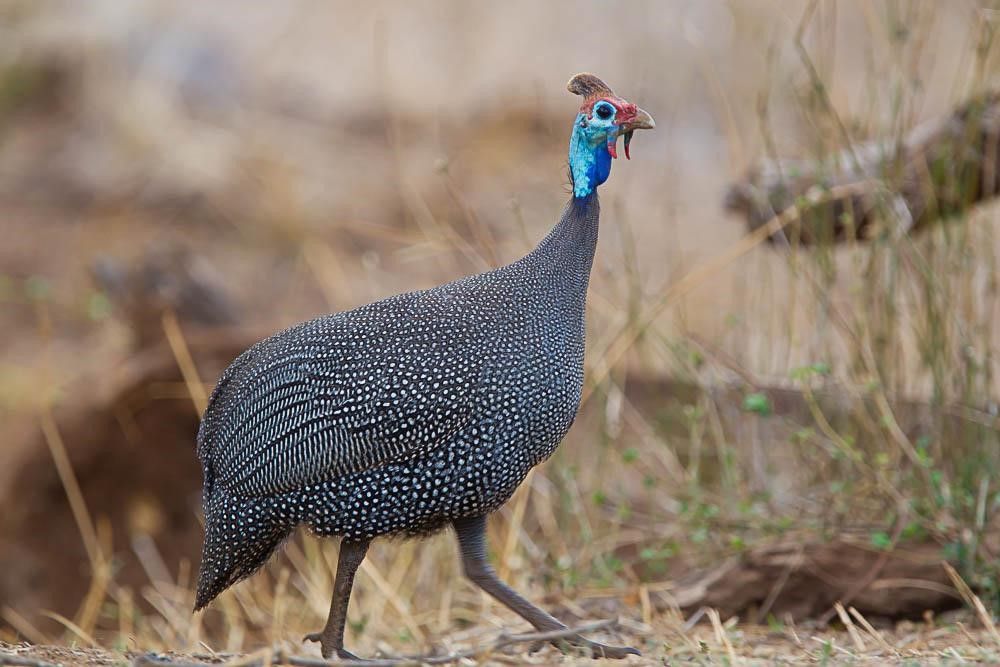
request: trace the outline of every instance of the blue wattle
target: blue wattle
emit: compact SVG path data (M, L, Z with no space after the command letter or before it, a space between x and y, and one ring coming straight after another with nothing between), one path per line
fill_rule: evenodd
M596 187L604 183L610 175L612 158L607 148L606 135L606 129L601 131L597 136L591 136L590 127L581 127L580 123L581 117L578 117L570 142L569 161L573 181L574 193L575 197L584 197L592 193Z
M592 172L593 182L595 186L603 184L610 175L612 163L612 157L607 149L607 144L601 141L595 152L596 160L592 168Z

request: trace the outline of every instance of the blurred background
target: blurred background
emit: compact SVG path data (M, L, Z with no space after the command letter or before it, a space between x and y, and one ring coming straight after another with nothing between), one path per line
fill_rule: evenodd
M220 371L251 342L295 322L506 263L527 252L553 226L567 197L566 144L578 103L564 88L571 74L590 70L656 117L657 131L640 133L602 190L603 220L589 301L588 386L579 421L557 454L536 472L490 526L494 561L511 583L570 619L620 614L637 634L706 606L759 623L832 618L831 603L846 598L870 617L890 621L962 605L939 562L948 560L990 606L1000 604L1000 453L997 435L997 207L987 202L953 211L917 234L876 233L851 243L784 244L747 234L747 221L723 206L728 187L764 160L787 156L820 180L867 140L897 147L912 130L990 92L1000 74L995 38L1000 9L994 2L690 0L610 2L220 2L3 0L0 14L0 638L150 648L246 650L316 629L326 616L335 546L301 536L263 573L229 592L204 615L190 615L201 541L200 470L193 449L200 410ZM350 617L349 644L361 654L387 646L417 650L515 622L461 581L450 536L378 546L361 572ZM889 198L899 185L887 168L873 178ZM992 179L996 152L972 159Z

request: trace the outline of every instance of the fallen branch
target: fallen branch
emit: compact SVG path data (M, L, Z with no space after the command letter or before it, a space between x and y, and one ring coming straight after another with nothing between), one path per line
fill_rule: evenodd
M296 667L400 667L412 665L441 665L484 656L513 645L549 642L572 638L584 633L615 627L617 619L608 619L574 627L551 631L520 634L501 633L491 643L443 655L416 656L359 660L349 659L327 659L287 655L280 649L264 652L258 657L247 656L225 665L233 665L237 663L242 667L267 667L271 665L292 665ZM151 654L142 654L133 660L132 667L207 667L216 663L177 661ZM41 664L35 667L49 667Z
M760 545L715 567L693 572L676 581L669 591L669 597L662 602L663 608L675 606L683 610L717 609L722 617L738 615L764 622L767 617L804 619L820 617L837 602L846 599L861 612L879 618L894 618L918 615L928 609L941 609L952 605L959 596L951 586L940 564L940 546L933 542L906 542L886 551L870 546L865 530L854 534L845 534L835 539L816 539L801 535L787 536L773 543ZM697 614L688 622L692 626L698 621Z
M730 186L724 201L725 208L743 215L753 231L791 207L800 207L801 219L770 236L771 242L812 244L824 242L865 241L886 234L910 234L920 232L933 222L958 216L975 204L1000 196L1000 170L997 163L1000 152L1000 91L986 94L960 105L948 116L918 127L900 141L871 140L822 160L768 159L755 166L742 180ZM814 194L840 188L845 192L844 196L821 198Z

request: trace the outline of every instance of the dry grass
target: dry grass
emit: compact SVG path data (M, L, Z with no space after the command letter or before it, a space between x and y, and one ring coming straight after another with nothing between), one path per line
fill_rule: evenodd
M621 640L641 644L646 660L833 662L996 661L1000 656L990 613L1000 599L997 542L1000 469L995 405L998 359L995 212L987 207L918 239L880 239L865 247L769 250L760 245L787 217L742 239L715 211L725 173L717 153L728 149L732 174L755 152L793 151L819 161L873 135L899 136L921 116L995 83L997 8L990 5L856 1L659 8L654 2L621 16L637 40L598 61L568 38L553 38L548 52L580 69L628 71L616 88L655 113L660 129L605 189L605 230L591 291L586 414L554 458L538 470L489 526L495 564L512 584L570 619L621 616ZM354 12L371 31L337 40L316 33L337 12L313 5L299 9L268 49L240 43L237 60L260 81L241 90L240 104L189 111L158 77L123 74L115 40L63 44L85 62L73 91L85 112L56 117L71 127L72 146L97 151L112 177L87 181L70 165L33 162L36 137L13 114L10 149L0 157L1 204L14 212L1 289L16 309L18 341L4 353L3 415L31 419L41 403L44 429L88 554L92 587L80 608L44 628L35 610L2 608L8 639L95 645L120 651L241 652L288 642L321 624L329 604L334 548L306 537L290 541L280 562L224 595L206 615L191 616L194 561L164 562L153 534L112 535L108 522L90 515L62 453L73 448L48 411L66 404L105 365L128 354L127 332L90 306L101 301L81 279L86 258L108 251L134 255L150 234L194 241L250 307L249 324L271 329L325 310L338 309L489 266L522 253L557 215L564 121L573 104L559 95L565 72L539 74L544 94L509 74L509 48L502 49L492 76L455 78L447 88L404 56L420 38L398 31L401 22L429 19L389 6ZM833 610L843 630L808 630L777 618L768 629L705 612L695 626L670 606L670 591L677 573L731 556L792 529L824 536L860 528L878 549L909 540L933 540L981 598L974 621L877 629L849 609ZM350 615L349 645L361 655L412 653L484 642L516 620L461 580L449 535L422 542L377 543L360 573ZM329 41L373 56L350 104L316 67ZM527 7L461 9L457 3L441 10L450 31L466 34L480 22L493 27L481 47L510 42L504 31ZM162 326L185 378L179 395L201 406L211 369L197 368L178 323L167 315ZM636 397L630 389L638 373L689 379L700 391L685 397ZM809 410L799 421L774 417L771 386L797 388ZM14 195L25 173L70 200L54 210ZM20 220L23 206L59 220L78 210L86 231L74 234ZM149 581L138 587L116 582L114 562L123 557L141 562ZM281 78L315 82L314 96L275 99ZM72 14L55 11L40 21L65 38ZM671 77L626 66L639 52L648 63L668 63ZM896 407L906 397L925 405L918 419L904 420ZM834 388L849 407L832 413L819 396ZM538 25L555 25L564 6L537 10ZM580 33L605 29L606 11L600 22L577 16ZM722 403L718 388L735 388L743 401ZM193 9L155 10L196 22ZM549 650L530 659L544 665L557 655ZM113 104L126 89L135 105ZM456 91L448 106L432 103Z
M622 664L641 665L686 663L710 665L822 664L905 665L982 663L995 664L1000 658L1000 646L984 631L969 628L961 621L941 625L905 622L893 628L878 629L868 626L864 620L840 630L817 630L801 626L777 624L772 627L744 626L734 622L721 622L690 627L678 618L666 614L649 624L635 624L615 634L615 638L641 648L644 656L630 658ZM121 664L140 656L142 652L76 647L10 645L0 644L0 651L35 660L67 665ZM551 646L534 653L507 650L479 656L475 663L487 665L510 664L593 664L592 658L563 654ZM490 644L496 635L495 631L478 630L443 642L437 646L443 650ZM233 661L238 656L195 650L191 652L170 651L160 656L174 661L211 662ZM275 646L275 651L287 656L304 654L299 646L284 642ZM247 657L261 665L270 651L257 651ZM388 655L398 655L399 649L392 649Z

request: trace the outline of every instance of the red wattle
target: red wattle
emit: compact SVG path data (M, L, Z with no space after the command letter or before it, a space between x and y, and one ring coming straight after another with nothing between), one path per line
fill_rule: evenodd
M617 159L617 149L615 141L609 141L607 144L607 149L612 158Z
M627 160L630 160L629 146L627 142L625 145L624 151L625 149L625 155Z

